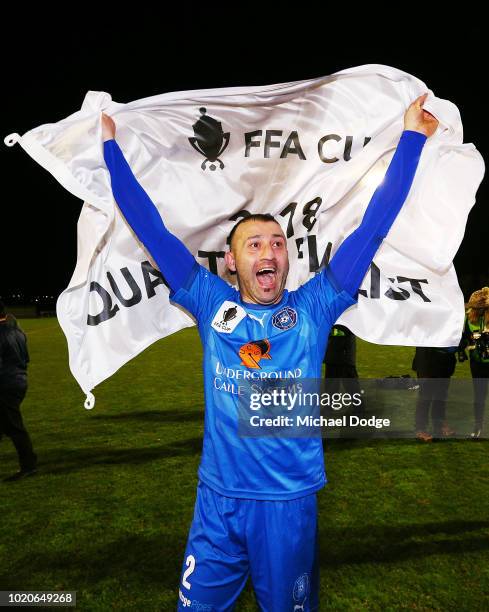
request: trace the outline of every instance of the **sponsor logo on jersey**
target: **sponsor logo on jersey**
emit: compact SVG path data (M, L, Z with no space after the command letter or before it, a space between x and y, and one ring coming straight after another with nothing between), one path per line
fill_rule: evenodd
M263 328L266 319L269 313L263 313L261 317L259 317L256 315L250 312L248 312L248 316L252 319L257 321Z
M297 321L297 313L292 307L286 306L273 315L272 322L273 326L281 330L287 330L292 328L296 325Z
M271 360L272 358L269 353L270 349L270 342L266 339L259 340L250 342L241 346L239 350L239 355L242 361L240 365L244 365L249 368L258 369L262 369L258 362L262 359L266 359Z
M303 375L301 368L297 368L289 370L278 370L266 371L262 370L259 372L241 368L239 369L227 367L218 361L216 363L215 371L216 375L224 377L228 379L248 381L271 379L291 379L301 378Z
M220 169L224 169L224 164L219 156L223 154L229 143L230 133L223 131L221 122L206 114L207 110L204 106L199 109L201 116L193 126L194 136L188 139L192 147L201 155L205 158L201 165L202 170L206 170L207 163L211 163L209 167L211 171L215 171L218 165L213 162L218 162Z
M213 320L211 326L217 331L223 333L232 333L236 327L246 315L246 311L239 305L233 302L225 301L220 307Z
M309 583L309 576L306 572L296 579L293 589L293 599L296 604L294 607L294 612L299 611L304 611L304 605L310 590Z

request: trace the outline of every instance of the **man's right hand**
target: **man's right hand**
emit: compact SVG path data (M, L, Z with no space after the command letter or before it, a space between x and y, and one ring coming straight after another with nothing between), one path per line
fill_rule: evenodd
M115 138L116 127L115 123L112 118L104 113L102 113L102 133L104 142Z

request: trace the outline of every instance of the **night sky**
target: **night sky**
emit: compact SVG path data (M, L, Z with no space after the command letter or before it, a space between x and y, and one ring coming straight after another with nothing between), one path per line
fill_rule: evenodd
M317 77L353 66L371 63L387 64L408 72L423 80L438 97L449 99L460 108L465 132L464 142L473 142L488 162L487 104L484 98L487 76L485 63L487 35L477 14L458 17L444 23L439 16L428 16L429 7L408 8L388 26L379 24L373 17L356 19L335 17L324 8L285 9L266 17L245 5L234 13L187 2L179 12L155 14L145 7L125 20L97 16L92 10L88 19L80 20L74 12L67 16L42 13L17 16L2 31L3 85L2 139L11 132L23 133L42 124L56 122L79 109L87 90L108 91L116 102L126 102L175 90L247 85L262 85ZM0 296L21 293L29 295L57 295L67 286L76 262L76 223L82 202L71 195L17 145L11 149L1 144L4 192L0 220L0 247L1 251ZM489 207L486 178L478 193L455 264L465 294L489 282L488 250Z

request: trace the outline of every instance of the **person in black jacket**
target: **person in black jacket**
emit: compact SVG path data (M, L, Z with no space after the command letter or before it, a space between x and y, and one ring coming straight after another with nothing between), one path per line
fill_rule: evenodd
M324 359L325 367L325 387L330 394L338 392L341 386L343 387L345 392L353 395L362 393L359 381L358 373L356 367L356 337L348 328L342 325L335 324L331 330L329 335L327 348ZM362 403L360 407L356 409L356 413L364 413L366 408L364 399L362 399Z
M33 449L30 437L25 428L20 410L20 405L24 398L27 390L27 365L29 361L26 338L13 316L6 314L4 303L0 302L0 440L3 435L11 438L18 454L20 471L4 480L17 480L36 473L37 459Z
M325 371L325 378L340 379L346 378L351 379L358 379L358 374L356 368L356 337L346 326L335 324L332 329L329 336L327 348L324 360L326 366Z

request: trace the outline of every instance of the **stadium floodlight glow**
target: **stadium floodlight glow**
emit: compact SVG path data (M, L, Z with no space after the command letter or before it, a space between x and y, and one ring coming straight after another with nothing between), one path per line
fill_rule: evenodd
M375 165L362 179L361 184L370 190L374 190L382 183L385 176L386 171L387 167L383 160L380 163Z

